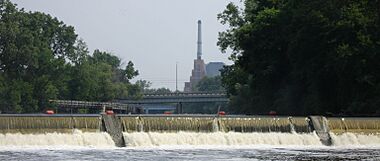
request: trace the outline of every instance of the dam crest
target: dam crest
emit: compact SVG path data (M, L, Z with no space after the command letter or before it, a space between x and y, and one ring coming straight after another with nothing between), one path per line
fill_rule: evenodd
M0 146L6 146L10 145L19 146L25 145L38 146L53 146L58 145L81 146L109 147L116 146L121 147L125 146L129 147L175 145L211 145L234 146L263 145L287 145L320 146L326 145L330 146L361 145L369 145L380 146L380 118L345 118L316 116L302 117L245 116L185 115L0 115Z

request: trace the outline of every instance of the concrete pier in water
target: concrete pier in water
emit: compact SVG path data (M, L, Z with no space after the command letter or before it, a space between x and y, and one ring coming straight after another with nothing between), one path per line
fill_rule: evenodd
M332 145L332 139L331 141L330 131L327 120L325 117L321 116L309 116L309 125L313 131L315 131L318 136L323 144L328 146Z
M111 136L117 147L123 147L125 146L125 142L123 136L123 131L121 123L120 118L115 116L116 115L110 115L102 114L101 116L101 120L102 124L101 129L106 132Z

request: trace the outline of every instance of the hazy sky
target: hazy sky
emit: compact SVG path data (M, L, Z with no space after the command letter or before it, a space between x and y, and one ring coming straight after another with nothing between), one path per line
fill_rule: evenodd
M221 61L231 65L232 62L227 59L230 54L222 54L216 44L219 31L223 31L226 27L221 25L217 19L217 14L223 11L225 7L230 1L235 2L239 2L239 0L106 0L11 0L21 8L32 11L41 11L52 15L67 24L74 26L76 32L87 44L91 52L95 49L98 49L111 52L121 58L123 62L133 61L140 74L135 80L143 79L153 82L152 88L165 87L175 90L175 65L178 61L178 84L179 90L183 90L184 82L188 81L193 67L193 61L196 57L197 23L198 19L202 20L203 48L203 58L206 63L212 61Z

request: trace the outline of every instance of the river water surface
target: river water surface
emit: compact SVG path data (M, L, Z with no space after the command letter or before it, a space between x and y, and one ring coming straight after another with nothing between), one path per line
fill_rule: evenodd
M253 147L181 147L147 148L117 148L105 149L74 147L55 147L23 148L19 149L17 148L1 149L0 154L0 160L24 160L29 161L56 160L145 160L149 161L160 160L192 160L200 161L223 160L234 160L238 161L243 160L380 160L380 148L345 148L311 147Z

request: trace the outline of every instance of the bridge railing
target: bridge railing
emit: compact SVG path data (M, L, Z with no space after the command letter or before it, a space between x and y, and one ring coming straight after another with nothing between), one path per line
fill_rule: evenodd
M99 108L99 109L104 107L108 108L117 109L126 109L129 107L125 104L114 102L98 102L84 101L66 100L48 100L52 103L60 107L67 108Z
M208 96L212 95L225 96L226 94L226 92L222 91L219 91L215 92L181 92L165 93L158 94L156 93L147 93L143 94L143 97L148 97L165 96L201 96L203 95Z

